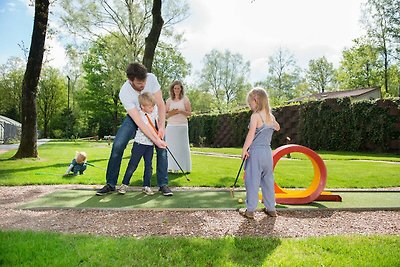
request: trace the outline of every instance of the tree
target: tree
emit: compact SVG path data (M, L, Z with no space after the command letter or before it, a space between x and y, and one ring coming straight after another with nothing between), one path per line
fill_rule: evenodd
M363 44L360 40L356 40L356 45L351 48L347 49L342 52L343 58L337 71L337 78L340 88L344 89L359 88L367 88L381 85L382 79L382 63L379 57L378 49L368 44Z
M212 107L213 99L214 99L213 95L200 89L194 88L190 88L190 86L188 86L186 92L187 97L190 99L191 104L192 112L197 114L202 113L208 113L212 111Z
M275 103L281 103L289 99L291 99L297 96L296 89L297 85L301 82L300 74L300 70L292 53L287 49L279 48L273 55L269 57L268 62L268 75L266 80L263 84L266 89L271 92L271 98L275 98Z
M65 66L64 73L68 74L66 76L68 80L70 88L69 87L70 92L71 110L74 111L76 103L75 98L76 91L83 87L82 82L83 71L82 66L82 62L86 51L84 47L68 45L66 47L66 53L68 60L69 64Z
M161 42L158 46L156 50L155 58L153 64L152 72L156 75L162 89L163 97L165 99L169 97L169 87L171 83L175 80L183 80L186 76L190 74L191 70L191 64L186 62L185 58L183 56L176 48L169 44Z
M188 7L186 1L178 0L167 1L163 13L166 14L164 19L161 16L161 1L119 0L101 0L97 1L87 0L76 1L70 0L61 0L61 6L62 12L60 16L62 22L67 28L70 33L83 39L97 42L99 38L105 35L111 35L120 40L121 45L120 49L125 52L129 62L140 60L146 50L145 46L148 46L145 66L149 67L149 57L153 53L161 33L160 25L164 29L170 27L186 18ZM150 34L146 38L146 32Z
M217 108L220 112L224 111L224 107L229 108L236 103L243 102L243 91L247 91L250 85L247 80L250 70L250 62L245 62L240 54L234 54L227 50L223 53L213 49L209 54L206 54L203 60L204 64L200 74L200 77L203 82L201 84L201 88L206 92L210 92L215 98Z
M389 74L390 60L393 47L393 36L392 34L394 27L391 26L391 21L392 21L388 15L394 12L398 13L399 4L396 8L394 5L395 0L368 0L365 6L364 13L364 18L363 23L367 30L367 35L370 39L372 43L376 45L379 51L383 58L384 66L383 78L384 82L385 92L388 93L389 87ZM391 8L394 8L398 11L391 10ZM394 30L394 32L398 32L398 30Z
M37 148L37 123L36 100L37 87L41 70L44 51L44 47L47 29L49 6L49 0L35 0L35 10L33 30L27 65L22 86L22 121L21 119L22 126L21 141L18 149L16 153L13 157L15 158L38 157Z
M50 133L49 130L50 121L51 122L55 115L61 111L67 99L66 94L66 88L64 78L57 69L49 67L44 69L42 73L41 77L39 81L37 102L39 111L38 114L38 121L42 124L43 128L43 137L48 138ZM68 120L70 118L64 118Z
M313 91L320 93L324 93L326 89L330 89L333 81L334 81L334 71L333 64L328 62L324 55L322 58L317 59L309 61L309 67L306 76L307 81Z
M396 48L394 56L398 62L399 60L400 62L400 14L398 10L400 6L400 0L393 0L389 2L390 7L385 11L387 11L386 15L388 16L389 26L389 33L392 38L394 42L395 48Z
M122 117L123 111L121 104L119 102L119 95L120 87L123 83L125 79L125 68L128 64L127 60L124 55L124 52L118 49L121 40L112 35L108 35L99 39L90 49L86 58L84 59L83 68L85 72L85 80L86 82L85 89L82 93L80 100L82 110L89 111L88 115L93 125L97 124L102 131L98 133L102 135L115 134L118 126Z
M149 72L153 71L152 70L152 66L154 57L155 50L161 34L162 27L164 23L161 13L162 1L160 0L153 0L152 17L152 26L150 31L148 35L145 39L145 48L143 58L143 63L146 67Z
M21 115L22 83L24 75L24 65L27 65L21 58L13 57L8 59L6 63L0 66L0 96L1 94L0 103L0 114L4 115L17 121L21 121Z

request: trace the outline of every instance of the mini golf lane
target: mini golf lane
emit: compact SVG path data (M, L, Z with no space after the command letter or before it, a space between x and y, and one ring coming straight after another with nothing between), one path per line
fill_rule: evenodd
M126 195L120 195L115 193L104 196L96 196L94 190L61 190L49 194L30 202L23 204L18 208L27 209L56 209L63 208L86 209L90 208L99 209L110 209L114 208L121 209L207 209L214 210L223 209L227 210L245 207L245 204L238 204L238 198L245 199L245 191L235 191L233 199L228 191L174 191L174 196L170 197L164 197L159 192L152 196L148 196L138 191L128 191ZM342 196L342 202L337 202L315 201L309 204L301 205L278 204L277 208L282 210L289 209L350 209L400 209L400 191L381 191L379 192L334 192ZM261 203L258 208L262 208Z

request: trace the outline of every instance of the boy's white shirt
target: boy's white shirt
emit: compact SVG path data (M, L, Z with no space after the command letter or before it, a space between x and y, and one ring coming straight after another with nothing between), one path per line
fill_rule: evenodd
M138 128L134 141L140 144L147 145L153 145L153 142ZM156 124L156 122L155 124L158 115L157 108L157 106L155 106L153 112L149 114L148 115L154 126ZM139 113L142 119L145 124L151 127L149 124L149 122L145 115L146 113L141 110L140 109Z

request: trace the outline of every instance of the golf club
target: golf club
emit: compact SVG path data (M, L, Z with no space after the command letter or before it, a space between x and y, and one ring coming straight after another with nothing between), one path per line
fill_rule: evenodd
M59 174L47 172L36 172L35 175L50 175L59 176L63 176L63 174Z
M107 170L104 168L98 167L90 163L87 163L88 166L91 166L105 171Z
M231 185L230 191L231 197L234 198L234 189L238 180L238 178L239 176L245 161L245 159L243 159L238 172L234 183L232 187Z
M191 181L190 180L187 176L173 154L172 153L168 147L166 147L167 150L173 158L176 163L182 172L184 174L187 181ZM158 134L158 130L157 129L147 114L145 114L146 117L150 125L157 134Z
M182 168L172 153L168 147L166 147L167 150L170 154L174 160L175 162L178 166L183 174L184 174L187 181L191 181L190 180L187 176L185 172L184 172Z
M243 166L246 159L243 159L238 172L234 183L231 187L230 190L230 194L233 199L234 197L234 189L238 180L238 178L242 169ZM256 139L264 129L262 129L262 130L258 132L256 136L254 138L252 143L252 145L255 139L256 141ZM248 152L251 146L250 144L250 146L247 150Z

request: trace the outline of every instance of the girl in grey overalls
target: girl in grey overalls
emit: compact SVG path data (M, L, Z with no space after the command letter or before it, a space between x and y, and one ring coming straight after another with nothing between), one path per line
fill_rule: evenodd
M239 210L240 214L248 218L254 218L254 213L258 204L258 195L259 187L261 187L263 198L263 202L265 206L264 212L269 216L276 217L273 166L272 153L270 145L273 132L277 131L281 128L271 113L267 94L265 90L261 88L254 88L249 93L247 97L247 101L253 112L250 120L249 129L243 148L242 154L242 158L246 159L245 168L246 203L247 209L243 209Z

